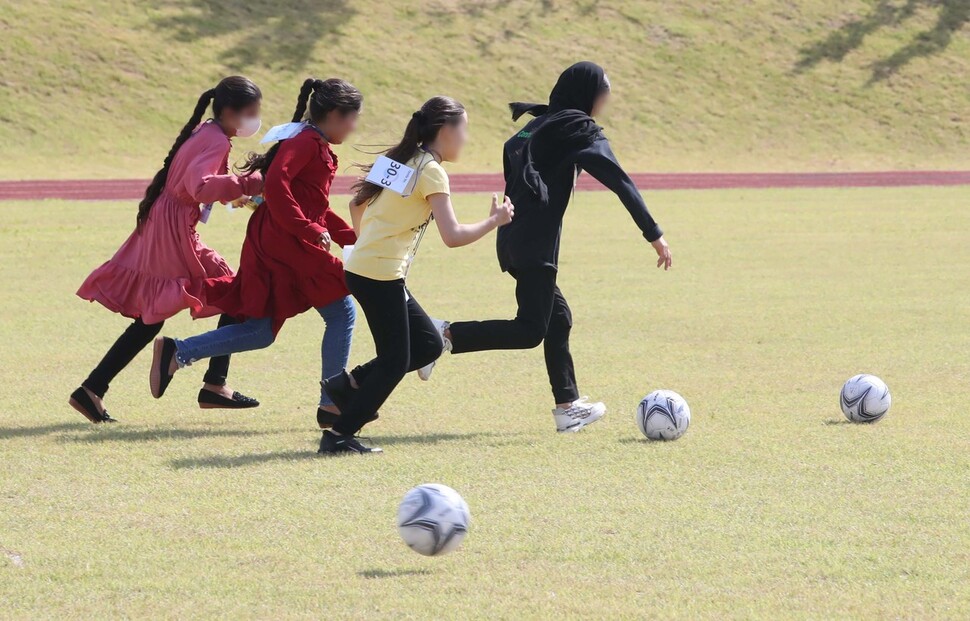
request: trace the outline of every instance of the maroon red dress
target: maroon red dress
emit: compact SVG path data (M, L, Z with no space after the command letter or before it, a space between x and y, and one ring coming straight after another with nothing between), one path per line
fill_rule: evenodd
M272 317L274 333L290 318L311 308L325 306L348 295L342 261L321 247L318 240L323 232L329 232L333 242L342 247L356 243L356 236L351 226L329 208L329 192L337 167L337 157L316 129L308 127L298 135L282 142L265 178L264 201L251 216L236 275L207 279L203 288L203 305L193 308L193 317L205 317L223 312L239 319Z

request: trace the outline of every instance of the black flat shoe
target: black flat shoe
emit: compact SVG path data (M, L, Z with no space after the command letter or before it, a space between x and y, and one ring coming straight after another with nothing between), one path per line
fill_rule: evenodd
M150 388L153 397L157 399L162 397L173 377L168 371L176 351L175 343L173 339L166 337L160 337L155 340L153 348L153 356L150 374Z
M91 422L96 424L117 422L117 420L112 418L106 411L99 412L93 401L83 387L79 387L70 396L69 403L72 407L86 417Z
M339 436L325 429L322 436L318 454L331 455L348 455L379 454L383 452L381 448L364 446L356 437L350 436Z
M198 395L198 401L200 409L215 409L219 408L232 409L246 409L258 407L260 405L258 400L244 395L238 392L233 392L232 398L228 398L221 395L210 390L203 388Z

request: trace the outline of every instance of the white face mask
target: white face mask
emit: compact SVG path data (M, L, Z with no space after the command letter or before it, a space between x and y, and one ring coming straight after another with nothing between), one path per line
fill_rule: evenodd
M242 120L241 124L236 131L236 135L243 138L247 138L256 134L261 127L261 119L258 117L247 117Z

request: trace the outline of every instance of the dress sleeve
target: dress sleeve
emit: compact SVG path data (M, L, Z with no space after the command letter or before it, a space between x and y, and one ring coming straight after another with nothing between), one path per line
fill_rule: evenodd
M433 194L446 194L450 195L450 187L448 175L441 165L436 162L431 162L424 166L417 183L416 190L424 199Z
M327 230L323 227L307 218L293 194L291 186L293 180L318 152L317 145L293 138L282 143L267 173L264 194L269 216L285 231L309 243L317 243L321 235Z
M243 185L244 194L251 196L259 195L263 192L264 184L264 180L261 172L256 171L251 174L240 176L240 179Z
M653 242L662 236L663 232L651 215L637 187L619 164L606 138L600 138L577 154L576 164L617 195L640 229L647 241Z
M185 169L183 185L187 193L195 201L205 204L218 201L229 202L245 194L252 194L251 189L262 185L262 179L255 180L227 173L226 164L230 147L229 142L222 136L210 136L209 132L201 131L182 147L194 149L193 156Z
M342 247L355 244L358 239L352 227L337 214L333 210L328 208L325 213L325 223L333 241Z

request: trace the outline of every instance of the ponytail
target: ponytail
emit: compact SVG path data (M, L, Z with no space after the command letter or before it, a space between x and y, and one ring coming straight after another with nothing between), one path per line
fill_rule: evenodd
M139 204L136 222L139 230L147 220L151 209L154 203L160 195L167 181L170 166L178 150L188 139L192 134L193 130L200 124L205 113L215 96L215 89L209 89L201 95L191 117L182 129L165 159L162 167L156 174L146 190L145 195Z
M405 163L416 153L422 143L420 139L423 122L419 112L415 112L407 125L403 136L399 143L386 151L383 155L397 162ZM354 193L353 202L358 205L369 203L379 195L383 188L363 180L372 169L373 164L368 165L357 165L363 173L351 188Z
M421 108L413 113L405 129L404 135L399 143L384 152L385 157L400 163L404 163L411 159L421 146L434 142L441 128L447 124L455 124L463 117L465 110L461 103L449 97L437 96L424 103ZM351 189L354 194L353 202L358 205L365 204L375 199L382 191L382 187L366 182L363 178L371 171L373 164L356 166L364 173Z
M330 111L336 109L342 112L359 111L362 103L362 95L357 89L345 81L337 79L322 80L307 78L301 86L296 107L291 122L297 123L308 119L315 123L322 122ZM266 174L280 147L281 141L272 146L269 150L262 154L250 153L244 165L239 168L240 173L251 175L257 172Z
M239 171L245 175L249 176L257 172L264 176L269 168L279 149L281 142L277 142L269 150L262 154L251 152L248 156L244 165L239 167ZM306 113L308 100L314 89L314 84L320 81L309 78L304 81L299 94L297 104L291 122L297 123L303 121Z
M301 122L305 117L307 110L307 106L310 96L322 81L311 78L307 78L304 82L299 93L298 98L297 105L292 118L292 122Z

